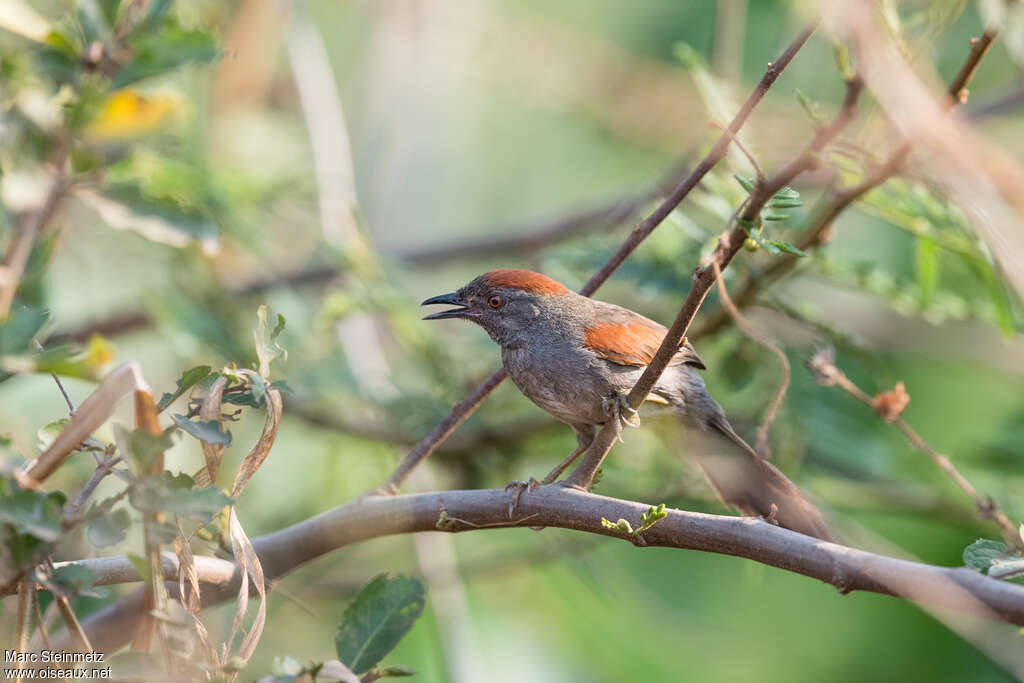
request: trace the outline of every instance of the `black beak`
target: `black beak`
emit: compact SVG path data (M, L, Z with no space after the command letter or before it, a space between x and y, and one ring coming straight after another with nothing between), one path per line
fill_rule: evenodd
M435 320L451 318L460 318L467 317L467 308L465 303L459 300L457 292L435 296L424 301L420 305L445 304L457 306L457 308L443 311L429 315L424 317L423 320Z

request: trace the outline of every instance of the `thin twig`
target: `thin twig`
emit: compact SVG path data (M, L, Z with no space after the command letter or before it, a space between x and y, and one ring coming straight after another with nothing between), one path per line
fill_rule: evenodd
M94 651L89 639L73 610L67 597L63 595L55 595L55 600L75 646L79 652L90 652Z
M122 462L122 456L108 456L99 463L93 472L90 478L82 488L71 503L65 508L65 520L73 520L79 516L84 506L101 481L107 476L113 472L114 466Z
M857 184L848 188L834 188L813 213L808 226L794 244L804 252L820 246L829 239L833 222L844 210L868 192L883 184L901 171L911 152L911 145L904 140L885 161L877 166ZM990 49L997 35L997 30L990 29L971 41L971 48L963 64L947 89L946 108L952 108L965 102L967 95L967 86L979 67L981 61ZM792 270L800 261L796 257L786 256L776 258L758 274L748 274L742 283L735 288L734 301L740 308L752 301L759 290L767 283L777 279ZM729 321L728 311L721 310L711 317L691 337L696 338L713 334Z
M791 378L791 368L786 354L778 347L759 334L752 324L743 316L730 298L717 262L712 261L715 271L719 295L722 305L729 313L737 325L752 339L778 358L781 368L781 375L778 387L764 414L756 436L756 451L761 458L770 459L771 455L768 434L786 394Z
M725 155L732 140L729 134L723 133L713 147L704 158L654 211L637 225L618 249L604 265L580 290L581 295L590 296L604 283L648 235L662 222L702 179ZM387 494L397 492L411 471L437 448L486 398L508 376L503 368L496 371L453 408L448 416L412 449L376 493ZM740 130L753 110L817 28L818 21L814 21L802 30L795 40L785 49L776 62L770 63L762 78L729 125L728 130L734 135Z
M894 419L886 419L906 436L911 446L927 455L974 503L980 515L997 523L1008 546L1024 551L1024 542L1018 530L1005 513L991 497L981 495L969 481L956 468L948 457L937 451L924 441L900 416L896 415ZM818 351L808 363L808 368L813 372L818 383L823 386L838 386L861 402L873 408L877 407L875 401L852 381L834 364L834 352L830 347Z
M755 184L734 227L731 220L726 229L731 231L721 239L706 265L696 271L691 288L675 319L654 356L626 398L629 406L635 410L639 409L682 344L691 323L716 279L716 273L726 268L742 247L747 235L745 225L750 225L759 220L760 212L771 198L794 178L815 166L820 152L855 117L856 103L863 86L859 78L848 80L843 106L830 123L820 128L802 152L769 178ZM591 446L567 480L569 484L585 488L589 486L597 470L618 436L618 420L609 420L597 435Z

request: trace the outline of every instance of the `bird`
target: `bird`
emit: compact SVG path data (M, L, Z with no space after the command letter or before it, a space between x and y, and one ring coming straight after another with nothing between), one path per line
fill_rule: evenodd
M500 269L487 271L456 291L426 299L421 305L445 304L454 307L425 316L424 320L463 319L482 327L500 348L502 363L514 385L532 402L575 431L578 446L541 483L531 479L531 484L552 484L593 442L598 428L613 419L634 427L639 418L624 400L652 359L668 332L664 326L628 308L582 296L544 274L522 269ZM760 516L788 529L826 540L833 539L820 512L786 476L749 446L732 427L720 405L711 397L698 371L707 368L692 345L685 338L644 402L669 406L694 442L689 452L719 497L745 515Z

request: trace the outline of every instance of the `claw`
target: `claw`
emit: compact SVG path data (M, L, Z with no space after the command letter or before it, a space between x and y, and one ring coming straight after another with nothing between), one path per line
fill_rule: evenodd
M509 504L508 513L510 519L518 506L521 495L525 491L531 491L542 483L532 477L528 481L514 480L505 486L505 491L516 489L512 500Z
M624 427L638 427L640 422L638 411L629 405L625 396L620 394L613 397L602 399L602 410L607 414L617 421ZM620 442L624 443L620 432L618 439ZM624 411L628 416L624 415Z

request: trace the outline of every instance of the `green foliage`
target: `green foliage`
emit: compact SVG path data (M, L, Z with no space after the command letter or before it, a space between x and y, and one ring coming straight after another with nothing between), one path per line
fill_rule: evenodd
M107 588L93 588L93 583L97 578L94 572L84 565L72 563L55 568L52 572L45 576L37 576L41 583L67 596L104 597L108 594Z
M59 538L62 530L61 517L61 509L64 499L62 494L54 493L46 494L33 490L22 489L0 496L0 523L11 525L16 532L33 537L46 542L54 542Z
M201 365L185 371L177 382L176 389L171 393L164 393L160 399L157 405L158 410L162 412L174 401L195 386L203 382L212 374L212 367L205 365Z
M225 507L233 503L232 499L216 486L195 489L193 479L184 473L174 475L164 471L160 476L148 477L131 489L130 498L132 505L140 511L171 514L204 524L208 523Z
M99 548L115 545L124 540L127 534L131 521L128 511L122 508L105 514L91 515L92 519L87 526L87 538L92 545Z
M665 504L661 503L656 507L649 507L647 511L641 514L641 526L635 530L627 520L619 518L616 522L612 522L602 517L601 524L605 528L617 531L631 538L635 538L652 527L652 526L669 514L665 511Z
M171 417L176 425L192 436L209 444L215 444L230 445L232 438L230 431L221 431L218 421L214 420L203 422L190 420L184 415L176 414Z
M972 569L982 573L986 573L994 578L1010 579L1024 576L1024 558L1019 551L1010 551L1005 543L986 539L980 539L965 548L963 555L964 564Z
M789 218L789 214L781 214L761 212L756 220L748 221L737 219L738 224L743 227L748 236L746 247L753 252L760 248L774 255L785 253L802 257L806 255L803 251L786 242L767 238L763 235L764 227L764 221L784 221ZM802 202L797 191L789 187L783 187L773 195L765 205L767 209L795 208L802 206ZM749 194L755 190L755 180L738 175L734 175L735 179Z
M409 630L423 611L425 604L423 584L417 579L402 575L380 574L369 581L345 610L335 640L337 654L340 660L359 675L375 667L385 655L392 650Z

